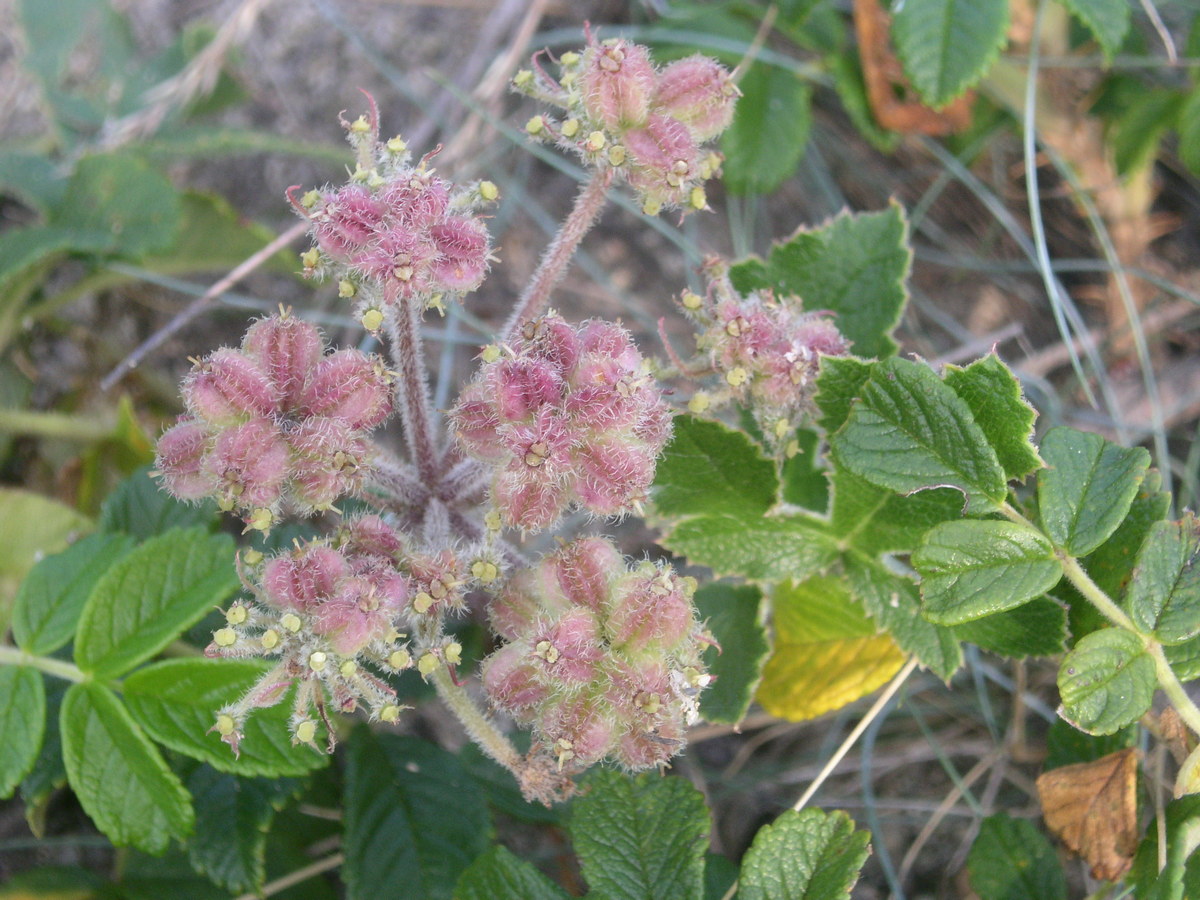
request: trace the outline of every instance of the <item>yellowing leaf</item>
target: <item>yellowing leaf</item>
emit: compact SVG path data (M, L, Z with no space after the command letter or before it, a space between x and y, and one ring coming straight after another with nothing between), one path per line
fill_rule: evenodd
M20 582L39 558L66 548L72 539L92 530L92 521L71 508L51 499L28 491L4 488L0 490L0 634L7 630L13 597Z
M866 695L887 682L903 664L905 656L889 636L876 634L876 628L839 580L817 577L796 585L783 583L773 597L774 650L765 668L757 699L770 714L800 722L836 710Z

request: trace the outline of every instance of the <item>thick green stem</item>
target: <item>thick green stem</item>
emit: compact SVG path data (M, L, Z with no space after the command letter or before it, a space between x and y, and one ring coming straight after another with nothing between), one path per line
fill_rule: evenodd
M1138 630L1130 618L1091 578L1075 558L1064 551L1058 551L1058 556L1063 566L1065 575L1072 585L1113 624L1133 633L1138 633Z
M438 695L460 721L473 741L490 757L511 772L521 781L523 759L511 742L479 708L467 693L463 686L455 683L447 668L438 668L431 676Z
M1200 735L1200 710L1191 699L1170 665L1160 644L1153 642L1146 647L1154 661L1159 685L1179 716L1195 734Z
M114 428L113 423L94 417L87 417L60 413L10 409L0 409L0 431L46 438L90 442L107 439L112 436Z
M48 657L30 654L15 647L9 646L0 646L0 665L27 666L59 678L77 683L87 681L89 676L73 664Z

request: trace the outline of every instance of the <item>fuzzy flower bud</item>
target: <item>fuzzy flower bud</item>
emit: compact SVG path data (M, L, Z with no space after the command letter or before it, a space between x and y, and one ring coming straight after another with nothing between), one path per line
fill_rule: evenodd
M671 432L667 407L627 332L617 325L593 320L575 328L553 313L526 324L507 356L484 363L476 380L465 389L451 415L452 426L466 453L494 467L491 496L504 524L530 531L550 527L570 506L580 506L601 515L621 515L633 509L644 496L654 476L655 461Z
M663 112L687 126L695 139L702 142L714 138L726 129L732 120L735 102L739 93L726 69L713 60L698 54L671 63L662 70L658 80L656 102Z
M670 567L646 562L629 569L619 551L603 538L587 538L570 543L510 578L490 608L491 621L507 641L483 662L483 684L492 703L528 725L560 767L577 769L610 756L632 770L664 763L682 748L684 731L697 715L697 694L707 679L700 662L703 638L691 601L695 581L678 577Z

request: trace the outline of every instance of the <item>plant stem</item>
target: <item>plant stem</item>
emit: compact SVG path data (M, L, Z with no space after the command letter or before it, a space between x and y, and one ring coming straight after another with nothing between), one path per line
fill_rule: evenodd
M28 666L58 678L78 683L89 680L89 676L73 664L64 661L43 656L33 655L12 646L0 646L0 665Z
M473 741L491 758L510 771L520 780L523 759L511 743L482 712L461 685L455 684L447 668L439 667L431 676L438 695L460 721Z
M1160 644L1153 642L1148 645L1147 649L1154 661L1159 685L1179 716L1195 734L1200 735L1200 711L1188 694L1171 667Z
M1091 578L1075 558L1061 550L1056 553L1063 566L1065 575L1071 584L1113 624L1136 634L1140 632L1129 617Z
M287 889L308 879L340 866L345 862L344 853L338 852L263 885L261 892L253 892L241 896L236 900L259 900L282 892Z
M0 409L0 431L46 438L62 439L89 442L103 440L113 436L114 424L97 418L50 412L10 409Z
M419 335L421 310L417 304L408 302L401 305L394 316L387 317L393 363L398 371L397 397L411 460L423 481L432 488L437 484L438 459L433 438L431 407L423 356L423 345Z
M589 181L582 186L572 209L543 255L538 267L501 332L501 341L511 341L521 324L539 314L545 306L551 292L564 275L571 259L582 239L595 222L604 205L606 194L612 179L612 169L594 172Z

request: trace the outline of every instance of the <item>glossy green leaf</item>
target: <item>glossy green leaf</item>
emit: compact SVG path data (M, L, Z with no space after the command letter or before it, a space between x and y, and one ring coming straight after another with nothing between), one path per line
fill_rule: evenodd
M1187 513L1179 522L1158 522L1154 524L1141 548L1125 599L1125 606L1136 626L1165 644L1178 644L1200 633L1200 549L1200 524L1192 513Z
M829 438L837 462L869 481L903 494L939 487L950 487L961 491L968 514L979 514L995 508L1007 496L1006 476L982 430L975 422L969 407L923 363L894 358L876 364L842 428Z
M175 528L202 526L210 529L219 521L215 503L208 501L198 505L184 503L169 495L150 475L151 467L147 466L122 481L104 502L101 509L99 525L101 530L109 532L123 532L144 541Z
M1010 369L993 353L962 368L947 365L943 380L966 402L974 418L993 448L1009 480L1021 479L1042 466L1042 461L1031 441L1036 412L1024 399L1019 381Z
M874 364L852 357L823 357L820 362L816 393L814 399L820 413L818 423L829 435L844 425L854 401L859 398L870 377Z
M742 95L737 104L733 121L721 137L721 149L725 157L722 180L727 190L735 194L764 194L772 192L793 173L804 153L812 120L810 87L793 72L771 65L756 63L750 67L739 85Z
M799 812L787 810L774 822L760 829L743 860L738 897L742 900L848 900L850 892L869 853L869 832L855 830L854 823L846 813L806 809Z
M1047 597L1038 597L1016 608L986 616L954 627L953 632L958 639L975 644L985 650L1010 659L1022 659L1033 656L1054 656L1062 653L1068 636L1066 610L1058 603Z
M751 259L731 267L730 278L741 293L770 288L780 295L798 295L808 310L826 310L835 314L839 331L852 342L853 353L866 358L892 356L897 346L891 336L907 298L905 284L911 260L905 216L901 207L895 203L878 213L842 214L815 229L802 229L783 242L774 245L766 261Z
M345 861L342 871L350 900L375 900L393 895L398 884L411 896L440 900L450 898L459 875L488 847L490 826L484 793L452 754L417 738L387 734L374 734L366 727L356 729L348 746L344 793Z
M993 63L1005 41L1009 22L1009 3L1005 0L907 0L893 10L892 35L906 74L927 104L938 109L953 100L978 81Z
M1041 444L1041 454L1047 465L1038 475L1038 503L1043 527L1053 541L1074 556L1086 556L1112 535L1128 512L1148 469L1150 457L1144 448L1121 448L1098 435L1058 426L1047 433Z
M125 535L95 534L78 541L62 552L45 557L30 572L21 584L16 597L12 627L16 643L28 653L45 656L64 646L74 635L83 606L100 576L132 549L135 540Z
M74 657L80 668L99 677L114 677L149 659L237 589L238 582L233 563L233 543L227 535L210 535L202 528L173 530L147 541L106 571L97 583L84 608L79 625Z
M1190 681L1200 677L1200 635L1180 644L1165 646L1164 653L1172 669L1181 681Z
M693 564L709 566L717 576L738 575L753 580L778 581L790 578L800 579L824 570L837 560L838 552L836 543L815 521L796 516L747 520L730 517L705 516L685 520L670 531L660 542L666 548L687 558Z
M1154 523L1165 519L1170 509L1171 495L1161 490L1161 476L1156 469L1150 469L1131 505L1129 511L1115 532L1081 561L1089 575L1103 591L1113 598L1121 597L1125 592L1139 553Z
M42 675L34 669L24 666L0 665L0 734L3 738L0 742L0 800L11 796L20 782L32 769L41 749L46 723L46 703Z
M25 818L31 832L40 839L46 834L47 813L57 791L66 784L67 777L63 759L60 727L62 702L71 682L46 676L42 678L45 698L44 732L40 749L31 769L21 782L20 794L25 806Z
M1128 0L1062 0L1063 4L1087 27L1101 46L1106 57L1110 59L1119 49L1129 28L1131 18Z
M1200 846L1200 795L1189 795L1170 802L1165 809L1165 822L1162 831L1168 837L1164 867L1161 863L1159 849L1160 829L1155 822L1150 825L1137 851L1126 881L1134 887L1134 897L1138 900L1185 900L1195 896L1200 886L1200 854L1195 853L1196 846Z
M1138 739L1139 726L1132 725L1111 734L1096 736L1080 731L1061 718L1056 718L1051 724L1046 735L1046 757L1042 767L1044 772L1065 766L1096 761L1107 755L1136 746Z
M781 494L782 500L819 514L827 513L829 503L829 484L828 473L820 453L821 437L815 429L803 428L796 431L796 453L784 460L781 475Z
M948 625L956 625L1019 606L1051 589L1061 578L1062 566L1048 540L1033 528L1006 521L959 520L940 524L928 532L923 543L912 555L912 565L920 575L924 614L932 621Z
M1094 735L1110 734L1137 720L1149 709L1156 686L1154 662L1137 635L1111 626L1092 633L1081 639L1062 662L1058 676L1058 686L1062 700L1061 715L1081 730Z
M967 860L967 869L971 886L981 900L1067 900L1066 878L1056 852L1046 837L1028 820L1012 818L1005 813L999 813L983 819Z
M588 780L589 790L573 802L569 830L593 900L694 900L703 894L703 857L708 846L709 816L702 795L684 778L663 778L655 772L633 777L610 770L601 770Z
M60 712L64 760L70 784L84 809L99 829L117 845L132 845L149 853L162 853L173 839L183 840L192 830L194 819L189 794L111 690L94 682L73 685L68 691Z
M454 895L457 900L497 900L501 898L519 898L523 900L569 900L569 895L540 872L535 866L518 858L503 846L495 846L474 861L463 873L458 882Z
M288 727L291 706L286 696L274 707L256 710L247 719L237 757L212 729L220 708L241 698L270 668L267 664L252 660L186 658L161 661L138 670L124 679L122 687L129 710L140 726L154 739L179 753L206 762L219 771L246 776L298 776L325 766L329 758L302 745L293 745Z
M880 487L844 468L838 468L832 478L833 498L830 527L831 532L843 541L870 555L900 552L909 553L918 546L929 529L942 522L961 519L962 513L962 493L948 488L936 488L907 495L900 495L887 488Z
M905 653L915 656L922 665L947 682L962 664L963 658L959 639L951 629L931 622L921 615L918 587L910 578L892 572L880 562L856 553L847 555L845 562L845 571L852 596L861 603L867 614L889 635Z
M748 518L761 517L775 502L779 486L774 464L764 456L761 450L744 432L733 429L719 422L682 415L676 417L673 436L658 464L652 496L655 514L668 518L698 515L726 515Z
M233 893L260 892L266 876L265 860L267 833L276 814L299 789L300 783L290 779L245 779L222 773L206 766L198 766L187 778L187 787L193 797L196 820L195 834L188 843L187 850L192 866L213 882Z
M770 649L761 619L762 593L755 586L735 586L721 581L706 585L696 592L694 599L700 618L714 637L717 646L707 648L704 653L705 667L714 680L701 695L700 706L702 717L709 722L738 723L744 717L762 676L762 669Z

